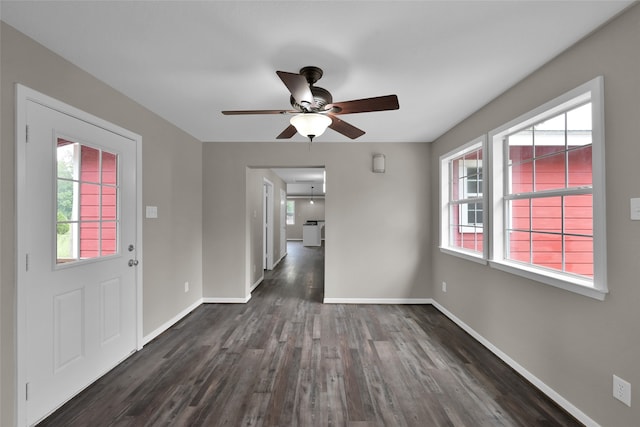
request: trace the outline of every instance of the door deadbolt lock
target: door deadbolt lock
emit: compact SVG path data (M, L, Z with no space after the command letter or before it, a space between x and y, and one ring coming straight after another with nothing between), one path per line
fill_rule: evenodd
M131 252L135 249L134 245L132 244L131 243L128 247L128 251Z
M131 259L128 261L128 265L129 267L136 266L137 266L139 262L137 259L133 260L135 259Z

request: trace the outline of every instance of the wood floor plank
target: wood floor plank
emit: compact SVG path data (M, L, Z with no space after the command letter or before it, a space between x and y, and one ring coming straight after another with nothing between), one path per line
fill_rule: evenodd
M42 426L86 427L121 426L250 426L265 427L286 426L313 427L506 426L577 426L581 425L432 306L416 305L361 305L323 304L324 247L304 247L298 242L289 242L287 255L273 271L269 271L247 304L204 304L44 420Z
M248 404L251 399L254 395L253 389L257 380L257 368L265 350L251 349L243 353L242 357L238 361L238 365L244 368L239 370L234 381L229 390L229 398L224 406L224 410L214 421L220 425L239 425L249 411Z

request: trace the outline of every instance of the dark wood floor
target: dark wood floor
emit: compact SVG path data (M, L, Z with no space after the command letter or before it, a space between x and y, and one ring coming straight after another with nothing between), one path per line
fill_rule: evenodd
M300 243L289 242L287 257L265 279L247 304L205 304L157 338L41 423L45 426L349 426L571 426L579 424L433 307L420 305L322 305L324 249L303 247Z

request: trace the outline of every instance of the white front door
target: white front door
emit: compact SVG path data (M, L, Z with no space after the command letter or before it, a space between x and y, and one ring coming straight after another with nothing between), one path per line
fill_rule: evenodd
M19 314L25 321L18 331L26 336L21 338L23 355L21 373L25 382L25 422L30 425L40 420L123 360L137 348L136 231L136 141L28 99L23 106L26 110L27 134L24 150L24 184L19 190L20 205L25 207L19 219L19 246L24 252L24 269L19 276L22 300L18 305Z

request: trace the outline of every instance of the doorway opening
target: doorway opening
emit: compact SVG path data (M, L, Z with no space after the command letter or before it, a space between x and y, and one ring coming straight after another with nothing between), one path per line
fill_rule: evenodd
M267 273L275 268L288 255L288 242L299 242L301 248L305 245L304 236L305 225L317 227L317 240L314 245L320 248L324 265L325 236L326 184L327 175L324 166L252 166L247 168L246 201L247 235L247 296L263 282Z

